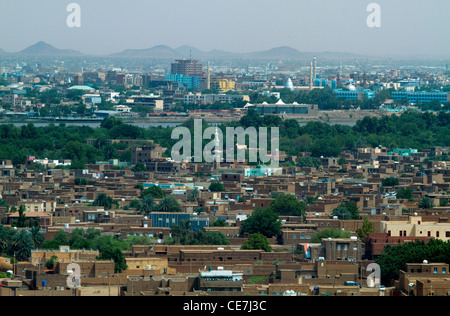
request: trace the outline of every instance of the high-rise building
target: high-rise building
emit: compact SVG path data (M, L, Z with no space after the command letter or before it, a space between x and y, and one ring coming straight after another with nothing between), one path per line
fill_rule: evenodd
M173 62L171 65L171 73L172 75L179 74L192 77L197 76L199 77L204 75L203 69L203 65L196 60L195 60L190 59L186 60L182 59L184 60L176 60L174 64Z

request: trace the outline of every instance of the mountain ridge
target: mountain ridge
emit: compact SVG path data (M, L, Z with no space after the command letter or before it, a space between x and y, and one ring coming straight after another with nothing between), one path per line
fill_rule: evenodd
M248 59L261 60L263 59L276 61L283 60L307 61L315 56L319 59L330 61L349 60L368 58L389 58L389 56L376 56L345 52L324 51L320 52L300 51L289 46L280 46L269 49L250 52L233 52L216 49L205 51L192 46L186 45L172 48L167 45L156 45L150 48L138 49L126 49L120 52L109 54L85 54L79 51L71 49L59 49L45 42L40 41L18 52L8 52L0 48L0 56L14 56L18 55L25 56L35 56L39 57L46 56L70 57L85 56L111 58L144 58L167 59L180 59L184 58L201 59L239 59L244 60ZM411 56L403 56L403 58L411 59ZM402 59L401 56L395 56L396 59Z
M16 55L23 55L44 56L82 56L83 54L78 51L70 49L59 49L43 41L40 41L16 53L10 53Z

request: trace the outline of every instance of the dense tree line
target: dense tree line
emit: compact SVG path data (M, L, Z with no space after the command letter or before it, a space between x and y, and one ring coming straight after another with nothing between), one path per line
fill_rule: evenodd
M410 242L394 246L386 245L383 252L375 261L380 265L381 271L381 276L382 284L390 285L391 280L398 280L400 270L406 271L406 263L422 263L425 259L429 262L442 263L450 264L450 241L445 242L439 239L432 239L427 243L420 241Z
M126 144L109 144L108 139L153 139L164 147L171 147L171 129L160 127L149 128L145 129L133 125L125 124L120 120L112 119L106 119L98 129L86 126L67 126L63 123L59 125L50 124L44 127L37 127L31 123L18 127L12 124L0 124L0 159L11 160L16 165L26 163L28 155L38 158L61 159L72 159L72 168L78 169L83 168L85 164L112 159L118 159L122 161L131 161L131 152ZM87 145L87 140L94 140L92 145Z
M274 126L279 127L280 137L280 149L291 155L297 155L302 152L311 152L313 157L329 156L338 156L342 151L367 146L375 147L381 145L390 148L416 148L420 150L433 146L448 146L450 142L450 113L440 112L436 115L432 113L406 112L400 115L385 116L378 118L368 116L356 122L355 126L335 125L319 122L310 122L301 127L295 119L283 120L279 117L271 116L260 116L255 110L250 109L247 115L241 119L240 124L245 127L253 126L257 128Z
M311 152L313 157L329 156L338 156L342 151L365 146L375 147L381 145L390 148L416 148L420 150L432 146L447 146L450 142L450 113L440 112L436 115L431 113L407 112L400 115L384 116L380 118L367 117L357 122L355 126L335 125L319 122L310 122L301 127L295 119L282 119L276 116L261 116L252 109L238 121L219 126L225 135L227 127L279 127L280 135L280 150L286 151L289 155L298 155L303 152ZM126 144L109 144L107 139L150 139L168 149L166 155L170 154L172 146L180 140L171 138L173 128L154 127L150 128L143 128L128 124L119 119L109 118L104 120L99 128L84 126L49 125L45 127L37 127L32 123L18 127L11 124L0 125L0 159L11 159L15 165L25 163L29 155L41 158L72 159L73 168L81 168L86 164L115 158L125 162L131 160L131 151ZM192 119L183 124L194 134L194 123ZM87 139L94 140L92 145L87 144ZM207 124L203 122L203 130L207 128ZM211 140L204 140L205 145Z

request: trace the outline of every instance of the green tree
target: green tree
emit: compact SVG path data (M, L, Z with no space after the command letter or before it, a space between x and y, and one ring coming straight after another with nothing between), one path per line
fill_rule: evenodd
M48 250L58 250L61 245L60 244L57 240L53 239L49 240L45 240L41 247L41 249Z
M27 222L25 211L25 206L23 205L22 204L19 208L18 212L19 214L17 221L17 227L22 228L27 226Z
M181 205L177 199L171 196L161 199L158 205L157 209L161 212L177 212L181 211Z
M339 157L338 163L340 166L348 164L347 160L346 159L341 157L340 159Z
M266 252L271 252L272 250L272 246L271 248L270 243L267 237L259 233L254 233L256 234L250 234L247 240L242 244L241 249L246 250L253 250L260 249L265 251Z
M99 259L102 260L113 260L115 264L115 271L116 273L120 273L125 270L127 269L127 267L124 253L118 248L107 246L105 246L102 250Z
M181 221L180 225L173 226L171 231L172 235L171 237L166 237L164 241L165 244L169 244L194 245L229 245L230 243L224 234L217 232L207 232L200 230L193 231L190 222L185 222Z
M146 171L146 167L144 163L138 162L131 170L134 172L144 172Z
M434 207L433 199L432 199L429 197L423 197L419 203L419 205L418 203L419 208L426 209L430 209Z
M17 260L19 261L23 261L28 260L31 256L31 252L33 248L33 241L31 235L31 234L24 229L22 229L13 236L12 241L13 251Z
M198 201L197 200L197 199L199 195L199 190L196 188L192 189L194 190L189 191L187 199L187 201L192 202Z
M40 227L32 227L30 231L33 243L33 248L35 249L39 249L42 245L45 240L45 238L41 231Z
M77 185L88 185L88 180L85 178L75 178L74 183Z
M150 196L145 196L140 202L138 206L137 207L137 211L143 214L147 215L153 211L156 207L154 199Z
M379 257L375 259L375 262L380 265L381 271L381 279L383 284L391 284L391 280L398 280L400 270L406 271L406 263L422 263L424 259L430 262L440 262L450 264L450 241L445 242L439 239L432 239L427 243L419 241L410 242L394 246L386 245L383 252Z
M342 220L349 219L358 219L360 218L359 213L359 209L355 202L349 201L343 203L333 210L331 214L332 216L336 216L340 219Z
M119 206L119 203L116 201L112 199L113 198L103 193L100 193L94 201L93 204L93 206L103 206L105 210L107 210L111 209L114 205L117 207Z
M153 198L154 199L161 199L165 197L166 195L165 191L162 190L159 186L155 185L151 187L142 191L141 196L141 198L144 198L145 196L149 196Z
M338 219L343 220L348 220L352 218L352 215L350 211L344 206L340 206L334 209L333 210L331 214L334 218L335 215Z
M413 199L413 191L412 189L408 187L409 188L399 188L397 191L397 196L396 194L397 199L406 199L408 200Z
M294 216L301 216L304 220L306 213L306 202L297 200L296 196L289 194L281 194L269 205L269 209L281 215Z
M218 182L212 182L209 187L208 189L212 192L225 192L226 190L223 184L224 183Z
M213 222L211 226L214 227L225 227L229 226L227 222L225 220L221 219L217 219L217 220Z
M241 231L251 234L259 233L269 238L277 236L281 233L281 227L282 225L278 213L269 208L263 209L258 207L253 213L248 216L246 220L243 221L241 227Z
M61 246L65 246L69 245L68 233L65 231L61 229L59 229L54 238L55 241Z
M296 164L299 167L318 168L321 166L321 162L316 158L312 157L302 157L300 158L299 158Z
M10 247L12 239L15 233L13 229L0 225L0 254L6 251Z
M399 179L395 177L390 177L382 179L382 185L385 187L390 187L399 185Z
M98 237L94 240L93 247L99 251L101 255L99 257L100 260L113 260L115 264L115 271L119 273L127 269L126 261L124 255L123 250L125 250L129 247L128 243L124 243L119 241L115 236L103 235Z
M366 216L363 220L363 222L362 227L356 230L356 232L359 238L362 242L365 242L365 237L366 239L367 234L372 233L374 232L374 228L373 223L369 221L367 217Z
M121 119L113 117L107 117L109 118L105 118L101 123L101 128L104 128L109 130L117 126L123 125L124 123Z
M72 233L71 237L69 241L69 246L73 249L91 249L91 243L86 237L86 233L84 229L80 228L76 228Z
M57 257L58 256L54 255L48 260L47 260L45 264L46 268L50 270L54 269L54 263L57 259Z

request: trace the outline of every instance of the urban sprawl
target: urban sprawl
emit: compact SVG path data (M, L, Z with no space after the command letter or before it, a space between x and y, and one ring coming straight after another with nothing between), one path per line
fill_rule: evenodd
M39 54L57 49L41 41L18 55L0 54L0 296L435 296L448 296L450 292L449 266L450 254L450 70L444 61L429 62L333 58L329 56L305 56L301 59L264 57L239 59L196 56L197 51L176 51L164 46L157 49L168 58L145 58L125 55L106 58ZM228 159L230 146L222 146L214 162L186 157L181 161L172 158L172 148L181 140L172 134L177 127L194 134L210 127L216 129L209 139L201 132L201 149L229 127L278 129L278 147L255 148L250 137L232 144L234 159ZM270 53L294 54L286 46ZM259 161L250 160L252 152L259 153ZM269 163L276 153L277 165Z

